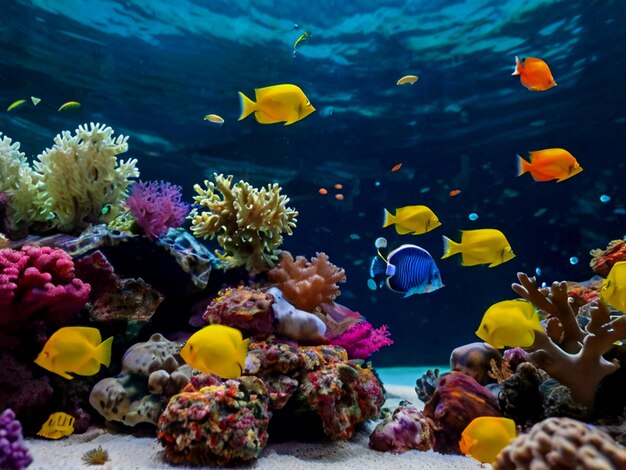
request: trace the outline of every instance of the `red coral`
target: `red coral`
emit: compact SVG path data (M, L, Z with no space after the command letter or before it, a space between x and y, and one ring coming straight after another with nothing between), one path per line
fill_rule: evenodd
M75 313L87 302L91 286L75 277L73 259L63 250L46 247L40 247L25 245L20 250L0 249L0 329L11 332L20 330L34 313L43 313L45 322L59 325L67 323Z
M350 359L366 359L381 348L393 344L393 340L390 339L390 333L387 328L386 324L375 330L372 325L367 321L363 321L349 327L343 334L331 340L331 344L342 347L346 350Z
M328 256L324 253L317 252L315 257L311 258L310 262L301 256L297 256L295 260L289 252L283 250L279 264L268 272L269 281L276 283L286 299L299 309L311 312L323 302L328 302L333 300L341 294L337 283L346 281L345 271L329 262Z

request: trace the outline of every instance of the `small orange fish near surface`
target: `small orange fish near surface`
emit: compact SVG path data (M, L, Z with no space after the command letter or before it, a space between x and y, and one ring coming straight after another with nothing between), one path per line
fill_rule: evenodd
M339 201L343 201L344 199L344 195L340 193L339 193L335 195L335 199L337 199Z
M455 190L451 190L448 194L449 197L453 197L459 195L461 192L461 190L457 189L453 189Z
M535 181L544 182L556 179L559 183L583 171L583 169L572 154L561 148L551 148L532 152L529 152L530 162L518 155L518 177L526 172L530 173Z
M339 190L343 189L343 185L340 183L336 183L334 186L335 189Z
M324 195L328 194L328 192L326 188L320 188L318 192L320 193L318 194Z
M392 167L391 172L395 172L399 170L402 166L402 163L400 163L396 164L396 165Z
M541 59L529 57L523 60L522 62L517 55L515 69L512 75L519 75L522 84L531 91L545 91L557 85L556 81L554 79L547 63Z

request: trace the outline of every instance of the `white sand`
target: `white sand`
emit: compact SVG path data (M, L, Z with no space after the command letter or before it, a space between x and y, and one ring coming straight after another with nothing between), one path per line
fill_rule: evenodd
M401 454L381 453L368 448L369 434L376 423L370 423L349 441L343 442L317 444L293 442L269 445L256 461L236 468L249 468L261 470L340 469L352 470L373 469L381 470L424 469L490 469L489 465L482 466L476 461L468 457L427 452L411 451ZM33 454L34 462L28 469L62 470L94 468L125 470L140 470L173 468L182 469L191 468L180 466L172 467L162 458L162 447L154 438L139 438L123 434L112 435L98 428L81 435L74 435L58 441L53 441L38 439L28 439L27 444ZM421 406L415 396L414 387L385 385L389 397L385 405L394 410L400 400L405 399ZM83 453L99 446L108 451L111 460L101 467L86 467L81 459Z

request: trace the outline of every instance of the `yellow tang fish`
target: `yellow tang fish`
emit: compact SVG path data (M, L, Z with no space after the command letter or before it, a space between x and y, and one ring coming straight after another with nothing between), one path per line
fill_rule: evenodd
M71 435L74 431L74 426L75 418L72 416L63 412L55 412L49 416L48 420L44 423L37 435L51 439L59 439L59 438Z
M431 209L424 205L414 205L397 208L394 215L385 209L383 227L387 227L391 225L395 225L396 232L401 235L411 233L415 235L426 233L440 226L442 224Z
M206 120L212 123L218 124L220 126L224 123L224 119L220 116L216 114L208 114L204 116L204 120Z
M48 340L34 362L40 366L67 379L74 379L68 372L86 376L95 375L103 363L107 368L110 363L111 354L112 336L102 343L100 331L96 328L88 327L63 327L56 331Z
M234 328L218 324L213 324L203 328L192 335L181 350L180 354L187 364L202 372L215 374L223 378L237 378L242 374L247 353L250 339L243 340L241 332Z
M616 309L626 312L626 261L621 261L614 264L607 277L603 282L600 290L601 298Z
M469 455L482 463L492 463L503 449L517 436L517 432L515 422L509 418L488 416L482 416L474 419L465 429L462 433L459 445L461 452L466 455Z
M447 237L443 236L444 252L442 259L446 258L458 253L462 253L462 266L472 266L482 264L489 264L490 268L501 264L514 258L515 256L508 241L502 232L496 229L478 229L462 231L461 241L458 244Z
M497 349L501 349L505 347L530 347L535 341L535 331L543 332L537 311L530 302L522 299L514 299L495 303L487 309L475 334L481 339Z
M262 124L271 124L285 121L285 125L290 125L304 118L316 110L298 86L290 84L281 84L262 88L255 89L256 98L256 102L252 101L241 92L239 93L241 108L241 115L238 120L242 120L252 113L255 113L256 121Z

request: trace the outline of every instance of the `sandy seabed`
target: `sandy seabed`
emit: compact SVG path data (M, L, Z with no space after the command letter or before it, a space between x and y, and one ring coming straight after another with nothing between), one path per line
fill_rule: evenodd
M371 422L357 433L351 440L331 443L305 443L293 442L268 445L255 461L235 468L266 470L298 470L302 469L351 470L374 469L378 470L431 469L453 470L458 469L490 469L491 465L482 465L469 457L411 450L401 454L381 453L368 448L369 434L377 423ZM169 465L163 458L163 448L155 439L121 434L111 434L100 428L95 428L83 434L76 435L57 441L38 439L26 439L35 462L27 469L64 470L94 468L124 470L178 469L199 468ZM408 400L419 406L424 405L416 399L414 388L409 386L384 384L389 396L385 405L393 410L401 400ZM80 460L84 453L99 446L108 451L110 461L101 466L87 466Z

